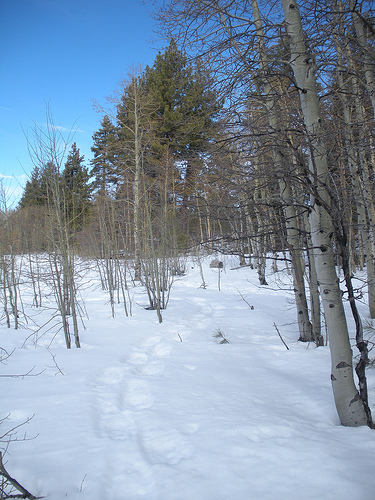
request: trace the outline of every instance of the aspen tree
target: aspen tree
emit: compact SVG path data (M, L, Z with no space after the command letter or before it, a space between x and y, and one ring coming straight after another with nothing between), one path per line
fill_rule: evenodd
M290 180L286 179L283 170L283 157L274 140L273 143L273 156L279 180L279 184L280 196L283 203L288 244L292 261L292 268L298 324L300 335L300 340L307 341L313 340L313 335L312 326L309 318L304 279L304 269L301 248L301 240L299 236L298 225L298 217L293 199L292 189ZM267 75L267 63L268 63L264 38L262 23L260 16L257 0L252 0L252 8L257 37L257 42L259 54L260 70L262 75ZM277 114L278 108L275 102L274 92L272 86L267 80L266 76L264 84L266 97L265 102L268 120L271 130L276 131L279 127L279 120ZM322 343L320 337L316 341L319 346Z
M51 111L47 105L46 112L46 131L40 126L34 126L34 142L28 141L29 155L35 167L44 170L45 178L44 177L45 186L42 191L46 193L46 211L48 215L48 222L47 227L49 242L49 258L52 286L60 316L67 349L71 347L70 320L73 327L73 333L76 347L80 348L80 342L78 324L79 309L78 304L75 265L75 258L69 222L63 209L64 201L60 181L60 174L65 156L68 151L68 146L71 141L71 132L66 140L54 123Z
M354 383L352 360L352 355L347 324L334 261L334 255L332 246L333 232L332 222L329 215L330 199L328 189L328 172L327 151L324 143L322 121L315 79L315 70L313 60L306 47L299 9L296 0L282 0L282 4L290 46L291 57L290 62L299 91L303 116L309 143L309 165L312 181L315 185L315 194L311 200L311 211L310 215L312 244L315 250L315 258L317 275L319 283L328 332L331 357L331 378L336 408L342 425L349 426L358 426L372 423L371 416L367 411Z

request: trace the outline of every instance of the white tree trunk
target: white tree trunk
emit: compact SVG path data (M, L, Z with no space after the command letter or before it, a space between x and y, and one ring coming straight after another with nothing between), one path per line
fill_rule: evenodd
M371 208L373 204L369 194L370 179L366 177L367 162L365 157L364 144L365 144L363 127L364 119L362 111L362 104L359 97L359 86L354 73L354 63L349 51L348 58L353 69L353 74L348 81L348 85L346 86L341 69L344 65L344 61L343 52L341 46L338 42L338 37L334 35L335 44L338 57L338 70L336 73L339 86L346 92L340 92L339 97L341 101L345 125L344 136L348 166L351 177L351 182L356 204L357 224L364 249L368 281L368 295L369 309L371 318L375 318L375 282L374 249L373 233L371 229L371 221L375 219L371 218ZM352 123L353 107L357 115L359 141L359 145L355 148L355 142ZM342 35L342 30L338 33Z
M365 29L365 25L363 21L364 16L360 16L357 8L358 2L355 0L349 0L349 6L357 38L357 42L362 52L363 58L363 67L365 79L365 84L372 106L374 118L375 116L375 77L373 67L374 63L373 56L370 51L371 49L371 45L367 39Z
M304 120L310 145L309 164L312 179L316 190L312 202L310 220L316 267L329 338L332 370L331 377L335 403L340 420L343 425L350 426L366 425L368 421L364 406L354 383L351 346L350 346L348 329L336 272L332 244L333 231L330 217L327 211L329 205L327 156L323 136L318 96L316 90L314 68L312 59L305 45L300 15L296 0L282 0L282 4L290 42L291 58L291 64L299 91Z
M279 180L279 188L285 220L288 247L291 256L293 279L298 326L300 335L299 340L308 342L314 340L313 336L312 327L309 317L304 278L304 269L301 240L298 228L298 217L293 200L292 190L290 180L285 178L284 167L281 153L275 141L272 148L273 158ZM252 9L256 30L261 72L267 73L268 69L268 63L262 23L259 11L257 0L252 0ZM265 108L267 112L267 119L271 129L275 131L279 128L279 118L278 114L279 108L276 102L274 90L269 82L265 79L264 84L265 98Z

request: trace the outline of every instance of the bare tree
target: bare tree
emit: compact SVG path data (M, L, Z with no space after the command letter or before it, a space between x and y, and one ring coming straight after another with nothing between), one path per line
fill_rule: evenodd
M352 354L349 338L349 334L335 267L332 239L334 233L331 218L329 214L330 198L328 190L328 165L318 95L316 90L315 71L313 60L306 47L301 19L296 1L282 0L282 2L289 39L291 56L291 65L299 91L303 115L309 142L309 163L311 175L315 186L315 195L311 200L311 236L314 249L317 275L320 285L322 301L328 330L331 358L331 377L336 406L341 423L348 426L355 426L372 424L370 411L361 398L354 384Z
M71 325L73 328L73 333L76 347L80 348L80 343L78 327L78 316L77 291L75 280L75 259L71 229L64 207L64 195L60 187L60 174L64 160L72 139L72 131L66 140L59 127L54 124L51 110L46 105L46 127L35 125L33 132L33 140L28 140L29 153L34 166L40 169L48 170L45 175L46 207L48 214L48 229L51 281L61 319L67 349L71 347Z
M9 329L13 323L14 330L19 328L19 320L21 313L21 309L19 305L20 300L19 283L20 285L22 261L17 255L17 233L13 231L13 221L12 223L13 213L8 208L5 189L0 181L0 285L1 287L0 294L4 316Z

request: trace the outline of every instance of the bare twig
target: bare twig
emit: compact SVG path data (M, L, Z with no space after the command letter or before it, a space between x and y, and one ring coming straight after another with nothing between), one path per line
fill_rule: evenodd
M35 368L35 364L33 368L32 368L27 372L23 374L12 374L0 375L0 378L17 378L32 377L37 376L44 372L46 370L44 369L37 373L32 373Z
M87 476L87 474L85 474L81 482L80 488L80 492L84 491L83 490L83 484Z
M59 313L56 313L41 326L39 327L35 330L25 339L23 345L22 343L22 347L25 347L26 343L30 337L35 336L52 321L57 317L59 316ZM38 340L41 338L54 327L56 326L54 325L52 325L47 331L40 336Z
M249 303L241 292L238 289L238 292L240 295L243 301L248 305L251 310L254 310L254 306Z
M5 482L10 488L14 488L21 493L18 495L10 493L8 494L5 492L3 490L4 483L2 481L1 489L2 487L1 494L1 498L24 498L28 499L35 500L43 497L36 497L33 495L26 489L16 480L10 476L6 470L2 460L3 456L1 451L0 454L0 475L5 478ZM5 496L2 495L5 494Z
M58 365L56 361L56 356L53 354L52 353L48 347L47 348L47 349L53 360L54 364L58 371L55 375L57 375L59 373L63 375L64 375L63 371L62 370Z
M16 425L12 428L8 430L7 431L6 433L0 436L0 442L4 443L5 442L6 443L10 441L26 441L31 440L36 438L36 436L35 436L31 438L26 438L26 433L22 439L13 438L13 435L16 434L15 431L24 425L28 423L33 419L34 415L31 416L21 423ZM0 424L4 422L5 420L9 418L10 414L7 415L7 416L0 420Z
M280 338L287 350L289 350L289 348L283 339L277 326L275 322L274 325L274 326Z
M4 363L13 353L15 351L15 347L9 354L4 348L0 347L0 363Z

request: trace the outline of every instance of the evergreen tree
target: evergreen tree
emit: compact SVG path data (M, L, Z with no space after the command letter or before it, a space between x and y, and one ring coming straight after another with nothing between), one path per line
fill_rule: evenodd
M212 82L208 73L199 62L194 65L189 63L185 53L178 49L173 39L163 54L159 53L152 68L146 68L146 79L148 90L155 104L154 120L158 123L155 127L157 140L153 143L163 148L167 147L179 165L183 182L182 190L185 199L193 190L197 174L202 166L199 155L207 150L209 142L216 133L216 119L223 104L212 89Z
M19 203L19 208L24 208L28 206L43 206L52 202L51 197L51 190L52 184L56 179L56 175L58 175L57 168L52 162L49 162L41 168L35 166L31 174L31 178L27 182L23 194Z
M163 54L159 53L152 68L146 68L146 75L148 88L158 106L155 114L159 121L158 134L159 138L169 145L173 153L184 159L188 154L204 149L205 141L213 135L213 118L219 110L221 105L215 92L212 91L209 75L198 63L194 66L188 63L186 55L178 49L176 43L172 40Z
M202 154L208 150L209 144L216 132L216 118L222 104L213 90L208 72L198 63L189 65L186 55L177 48L176 44L173 40L163 54L159 53L152 68L148 67L143 73L130 75L130 79L124 84L120 101L117 106L116 122L118 126L115 133L111 151L116 159L117 186L116 194L118 199L133 200L135 228L134 234L138 233L138 213L140 213L140 199L147 194L153 216L161 221L160 210L168 211L174 207L174 214L182 207L187 208L189 199L193 195L198 175L203 166Z
M117 134L116 127L113 125L108 116L105 116L101 124L101 127L93 136L94 145L90 148L94 154L94 158L91 161L92 167L90 175L94 177L93 186L93 191L98 194L107 195L111 193L111 188L117 184L118 180L116 172L116 161L115 142L117 138Z
M41 190L41 174L39 168L35 167L32 172L30 179L26 183L19 205L20 208L25 208L28 206L39 206L44 205L45 201L46 201Z
M90 204L92 187L89 183L90 177L87 169L83 164L84 156L80 156L80 150L74 142L67 158L63 172L61 174L61 183L63 204L67 222L76 229L82 227L84 220L88 213L90 208Z

